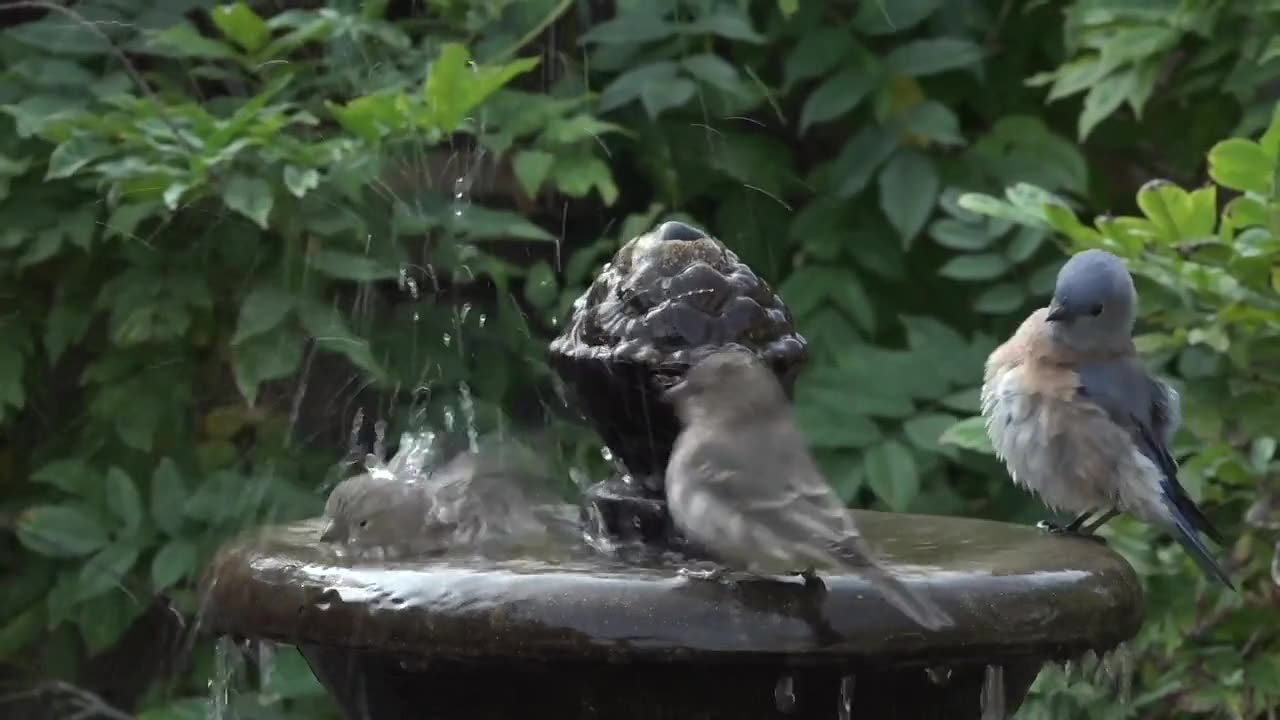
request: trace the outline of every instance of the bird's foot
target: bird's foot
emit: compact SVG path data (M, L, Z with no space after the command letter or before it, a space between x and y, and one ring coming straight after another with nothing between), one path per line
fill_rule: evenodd
M1050 521L1043 520L1037 523L1036 527L1047 534L1059 535L1077 537L1091 540L1106 545L1107 543L1105 539L1095 534L1082 532L1079 528L1075 527L1059 525Z

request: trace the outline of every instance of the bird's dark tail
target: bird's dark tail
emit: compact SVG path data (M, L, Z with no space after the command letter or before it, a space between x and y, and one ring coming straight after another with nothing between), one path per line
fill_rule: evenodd
M1197 533L1197 528L1211 537L1218 533L1189 498L1183 493L1182 497L1190 507L1185 507L1176 494L1170 493L1168 504L1175 537L1178 541L1206 574L1213 577L1232 590L1237 590L1225 571L1209 552Z
M953 624L950 616L931 600L911 589L876 563L871 562L859 568L859 572L894 606L920 625L931 630L936 630Z
M926 629L937 630L954 624L950 616L935 603L918 592L911 589L895 577L877 561L876 554L862 536L855 532L851 532L828 548L833 551L834 558L849 570L864 577L895 607Z

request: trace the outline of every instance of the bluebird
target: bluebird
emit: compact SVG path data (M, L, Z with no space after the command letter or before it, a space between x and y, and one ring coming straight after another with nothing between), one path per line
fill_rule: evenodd
M1108 252L1092 249L1075 254L1060 270L1051 304L1030 314L1011 338L991 353L985 365L981 409L994 449L1007 468L1014 483L1038 495L1051 510L1080 513L1065 527L1042 523L1047 530L1089 535L1122 511L1171 532L1204 571L1234 590L1229 578L1198 536L1199 532L1221 544L1221 535L1177 481L1178 466L1168 446L1181 420L1180 396L1169 384L1151 375L1138 358L1132 337L1137 310L1137 293L1123 261Z
M880 565L855 526L852 515L832 490L816 464L795 421L787 398L775 375L750 353L732 346L698 361L666 394L682 424L664 475L670 517L679 531L718 560L757 575L799 574L812 581L818 569L841 569L863 575L899 609L925 628L935 629L951 624L949 616L928 599L907 587Z

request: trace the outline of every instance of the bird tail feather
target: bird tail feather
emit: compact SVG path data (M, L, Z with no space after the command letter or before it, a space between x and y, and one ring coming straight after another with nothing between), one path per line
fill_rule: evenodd
M931 600L908 587L875 562L870 562L858 569L871 583L882 594L896 607L918 624L930 630L936 630L951 625L953 621L947 613Z
M1194 514L1185 511L1174 498L1169 505L1175 537L1206 575L1213 577L1231 590L1237 590L1219 563L1215 560L1197 534L1192 517L1199 514L1198 507Z

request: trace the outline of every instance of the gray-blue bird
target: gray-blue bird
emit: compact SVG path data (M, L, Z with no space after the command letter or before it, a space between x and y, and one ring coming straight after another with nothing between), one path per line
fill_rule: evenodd
M1136 290L1123 261L1106 251L1090 249L1073 256L1060 270L1051 304L1032 313L1011 338L993 352L986 362L981 398L982 412L995 452L1004 461L1014 482L1040 496L1049 508L1080 513L1066 528L1049 528L1088 535L1122 511L1169 530L1205 572L1233 589L1231 581L1198 536L1200 532L1221 544L1221 536L1177 481L1178 466L1168 447L1181 419L1180 399L1173 387L1149 374L1138 357L1132 338L1137 309Z

